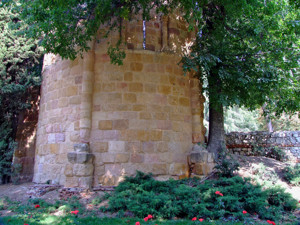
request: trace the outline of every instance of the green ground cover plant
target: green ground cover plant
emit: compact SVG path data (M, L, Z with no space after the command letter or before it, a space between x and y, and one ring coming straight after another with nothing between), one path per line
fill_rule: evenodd
M157 225L161 224L172 225L209 224L214 225L229 224L233 225L252 224L275 224L294 225L298 224L297 218L292 213L297 207L297 201L278 187L265 189L260 186L252 184L249 179L245 179L238 176L230 177L220 177L216 180L212 179L204 182L199 179L193 178L181 180L177 180L160 181L154 180L151 174L145 174L139 171L135 177L128 177L116 188L115 192L94 199L89 203L82 203L77 196L70 198L66 201L57 201L54 203L49 203L42 199L30 199L25 203L16 202L8 199L0 199L0 210L12 211L15 215L0 218L0 224L18 225L26 224L30 225L53 224L66 225L70 224L101 225L129 224L134 225ZM109 199L109 204L105 207L100 207L101 203Z
M283 171L284 173L284 178L290 183L297 186L300 186L300 164L295 164L297 165L285 167Z
M257 214L261 220L281 221L293 211L297 206L297 201L294 199L282 189L278 188L271 188L264 190L261 186L251 184L250 180L236 176L229 178L222 177L217 180L211 180L201 183L199 179L171 180L162 182L153 179L151 175L138 172L135 177L128 177L117 187L115 192L109 199L109 207L100 209L113 212L117 212L121 216L130 212L135 216L143 218L148 214L152 214L159 218L170 219L175 218L187 218L200 217L206 220L218 220L247 221L248 216ZM247 212L245 215L243 211Z

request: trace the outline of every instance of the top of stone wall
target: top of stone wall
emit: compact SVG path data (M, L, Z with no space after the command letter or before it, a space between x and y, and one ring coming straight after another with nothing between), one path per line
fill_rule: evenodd
M277 137L285 137L289 136L296 137L300 137L300 130L298 131L279 131L273 132L263 131L245 132L231 132L225 135L228 136L242 136L246 135L255 136L260 136Z
M257 131L253 132L233 132L226 134L226 143L228 146L235 145L249 145L254 144L273 145L290 147L295 146L300 146L300 131L280 131L272 132L260 131Z

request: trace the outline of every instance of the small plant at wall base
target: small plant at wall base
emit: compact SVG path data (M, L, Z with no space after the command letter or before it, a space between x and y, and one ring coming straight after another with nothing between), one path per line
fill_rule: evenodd
M216 169L218 174L222 177L233 177L235 172L239 169L239 163L229 154L227 149L223 149L223 150L219 155L217 160L216 161L216 165L214 168Z
M290 166L286 167L283 169L284 177L288 182L294 185L299 186L300 186L300 164L296 164L295 166Z
M271 147L266 147L260 146L254 143L252 143L252 151L255 156L264 156L266 157L275 159L279 161L284 161L288 158L287 157L285 153L281 148L277 146Z

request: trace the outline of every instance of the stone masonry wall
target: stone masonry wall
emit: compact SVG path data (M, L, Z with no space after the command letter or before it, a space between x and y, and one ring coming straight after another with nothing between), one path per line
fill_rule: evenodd
M115 185L127 175L132 175L138 170L145 172L150 172L161 179L171 177L178 178L188 176L187 154L191 151L193 143L204 142L203 109L204 98L201 93L199 81L188 74L184 75L179 63L182 53L187 49L184 43L190 44L193 35L187 32L187 28L180 17L171 17L155 16L153 20L146 23L146 49L143 49L143 21L134 22L124 22L124 28L121 33L113 33L107 40L99 39L91 44L91 50L84 54L83 58L78 58L74 61L62 60L59 57L48 55L45 60L37 138L36 156L33 181L38 183L50 180L54 183L75 187L86 187L102 185ZM127 45L125 46L126 56L122 66L112 65L107 54L107 41L114 44L118 39L120 34L125 37Z
M289 160L295 162L300 162L300 131L280 131L272 133L266 132L252 132L246 133L232 132L226 135L226 141L227 147L231 152L235 154L248 155L252 155L254 154L253 150L254 146L266 148L271 148L276 146L284 151L288 159Z

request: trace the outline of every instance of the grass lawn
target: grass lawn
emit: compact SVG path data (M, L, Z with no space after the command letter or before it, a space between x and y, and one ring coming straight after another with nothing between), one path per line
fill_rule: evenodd
M48 215L42 216L42 215L38 218L34 218L29 219L20 217L21 216L15 217L6 217L0 218L0 224L9 225L20 225L24 224L33 225L43 225L41 224L50 225L67 225L71 224L86 225L135 225L136 222L139 221L141 225L153 225L157 224L157 225L161 224L170 225L209 225L220 225L224 224L231 225L241 225L245 223L241 222L236 222L214 221L207 221L199 222L201 221L181 220L153 220L145 222L141 219L135 218L102 218L92 217L78 218L74 216L61 217ZM246 224L269 224L266 222L262 222L258 223L258 222L253 221ZM295 225L298 223L285 223L285 225Z

